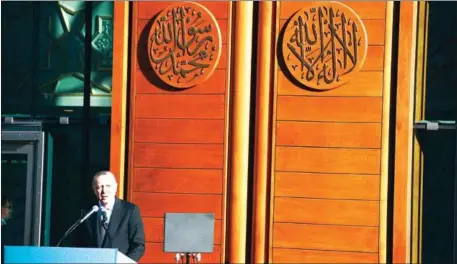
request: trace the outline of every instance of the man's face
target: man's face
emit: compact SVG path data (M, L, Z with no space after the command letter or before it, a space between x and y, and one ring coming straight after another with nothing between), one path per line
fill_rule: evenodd
M8 200L3 207L2 205L1 217L6 220L10 218L12 213L12 205Z
M105 205L116 195L117 188L117 184L113 176L112 175L104 174L106 175L101 175L97 177L94 181L93 188L95 194L102 204Z

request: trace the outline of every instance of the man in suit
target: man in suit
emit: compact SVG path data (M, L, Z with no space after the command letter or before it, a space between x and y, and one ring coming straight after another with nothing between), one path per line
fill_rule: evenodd
M12 202L7 196L3 196L1 200L1 224L2 226L7 224L7 220L8 220L11 218L12 214Z
M115 197L117 190L117 184L114 174L108 171L100 171L93 177L92 188L98 200L99 211L91 215L84 223L83 230L80 235L80 246L88 247L109 248L116 248L121 252L137 262L143 256L145 249L145 237L143 224L138 206L129 202L121 200Z

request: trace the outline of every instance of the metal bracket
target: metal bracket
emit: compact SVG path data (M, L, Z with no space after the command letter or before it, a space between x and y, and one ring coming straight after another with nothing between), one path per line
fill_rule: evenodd
M438 121L421 120L416 122L415 121L414 128L417 130L438 131L436 130L455 130L456 128L456 121L436 120Z

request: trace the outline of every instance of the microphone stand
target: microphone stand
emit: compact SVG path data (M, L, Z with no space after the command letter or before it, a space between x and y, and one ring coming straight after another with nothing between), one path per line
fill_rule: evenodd
M77 222L72 225L65 233L63 237L59 240L56 247L58 247L65 238L77 227L89 217L94 213L98 211L98 206L93 206L91 211L83 217L80 217L77 221Z
M56 247L60 247L59 246L68 235L82 223L80 220L84 217L80 217L72 226L70 226L63 236L59 241L56 246Z

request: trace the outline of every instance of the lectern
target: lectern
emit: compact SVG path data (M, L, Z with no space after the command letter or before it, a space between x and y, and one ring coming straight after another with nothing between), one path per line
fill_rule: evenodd
M98 248L82 248L48 247L20 246L5 246L4 259L4 264L23 263L46 263L50 264L57 263L105 263L137 263L123 254L116 249Z

